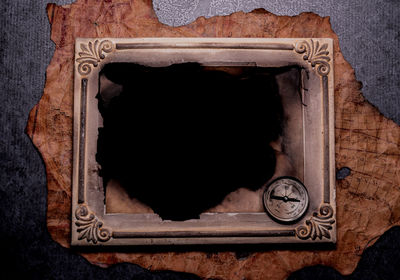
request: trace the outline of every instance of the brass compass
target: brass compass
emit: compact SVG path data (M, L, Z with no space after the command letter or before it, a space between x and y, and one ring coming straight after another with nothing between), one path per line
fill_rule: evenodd
M295 178L291 177L279 177L269 184L263 194L263 202L266 212L276 221L282 223L292 223L300 219L305 213L309 204L309 196L306 188L302 182Z

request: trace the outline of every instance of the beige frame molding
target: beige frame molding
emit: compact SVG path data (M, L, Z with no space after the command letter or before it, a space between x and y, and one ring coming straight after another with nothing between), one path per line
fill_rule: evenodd
M75 47L74 94L72 205L72 235L71 244L75 246L108 246L190 244L226 244L311 243L336 243L336 222L334 125L333 40L328 38L289 38L275 39L253 38L132 38L128 39L104 38L77 38ZM199 220L190 220L182 222L163 221L155 214L108 214L105 210L102 180L97 173L98 165L95 159L98 127L103 123L97 108L96 96L99 84L99 73L104 65L111 62L133 62L151 66L166 66L174 63L191 62L198 62L204 65L243 65L255 65L265 67L281 67L291 65L296 65L304 69L302 79L307 92L303 92L303 99L307 106L303 108L304 158L304 184L309 188L310 198L310 205L304 217L293 225L281 225L271 220L266 213L204 213Z

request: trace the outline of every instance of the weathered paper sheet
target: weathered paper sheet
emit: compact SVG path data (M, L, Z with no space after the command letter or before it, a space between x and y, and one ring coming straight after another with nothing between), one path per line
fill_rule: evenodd
M279 17L262 10L257 10L247 14L241 12L224 17L200 18L191 24L176 28L166 26L158 22L150 1L110 0L78 0L73 4L65 6L48 5L47 10L52 29L51 38L56 45L56 50L47 71L47 78L43 96L38 104L31 111L26 131L42 155L46 166L48 186L48 203L47 222L50 235L63 246L69 247L70 239L72 141L72 119L74 38L79 37L263 37L267 38L284 37L328 37L334 39L335 63L335 104L336 168L349 167L352 175L337 181L337 214L338 236L337 248L333 250L307 250L295 251L285 250L256 252L244 259L237 259L234 252L225 251L212 253L200 252L168 252L153 253L123 252L81 253L89 261L101 266L107 266L121 262L131 262L149 269L183 271L193 273L205 278L224 279L284 279L292 272L306 266L321 264L331 266L345 274L351 273L356 266L363 250L391 226L400 224L400 128L393 122L382 116L372 105L365 101L360 92L360 85L355 78L354 71L341 54L338 39L330 25L329 20L310 13L304 13L295 17Z

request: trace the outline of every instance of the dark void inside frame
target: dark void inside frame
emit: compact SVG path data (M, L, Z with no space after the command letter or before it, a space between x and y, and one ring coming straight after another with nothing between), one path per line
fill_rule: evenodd
M96 159L101 167L100 175L103 179L107 213L157 213L162 219L179 221L198 218L203 212L263 212L262 191L268 182L279 176L293 176L302 181L304 172L303 123L301 90L301 69L294 67L271 68L247 66L211 67L193 63L174 64L167 67L149 67L131 63L111 63L104 66L99 79L98 107L103 120L103 126L99 128Z

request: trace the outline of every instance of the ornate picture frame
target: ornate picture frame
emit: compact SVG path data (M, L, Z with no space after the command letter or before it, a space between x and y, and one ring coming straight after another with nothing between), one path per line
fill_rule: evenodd
M290 38L279 39L245 38L77 38L75 47L73 167L72 235L71 244L75 246L112 246L189 244L250 244L291 243L336 243L335 155L334 144L334 95L333 66L333 40L328 38ZM106 213L104 188L98 172L99 166L95 158L97 146L98 129L102 123L96 96L99 91L99 74L104 65L115 62L130 62L150 66L167 66L175 63L196 62L205 65L255 65L259 67L280 67L295 66L301 69L301 92L303 105L302 118L303 130L304 178L303 183L307 186L310 197L309 207L302 218L291 224L277 223L265 213L203 213L200 219L180 222L164 221L155 214L144 213L140 214Z

